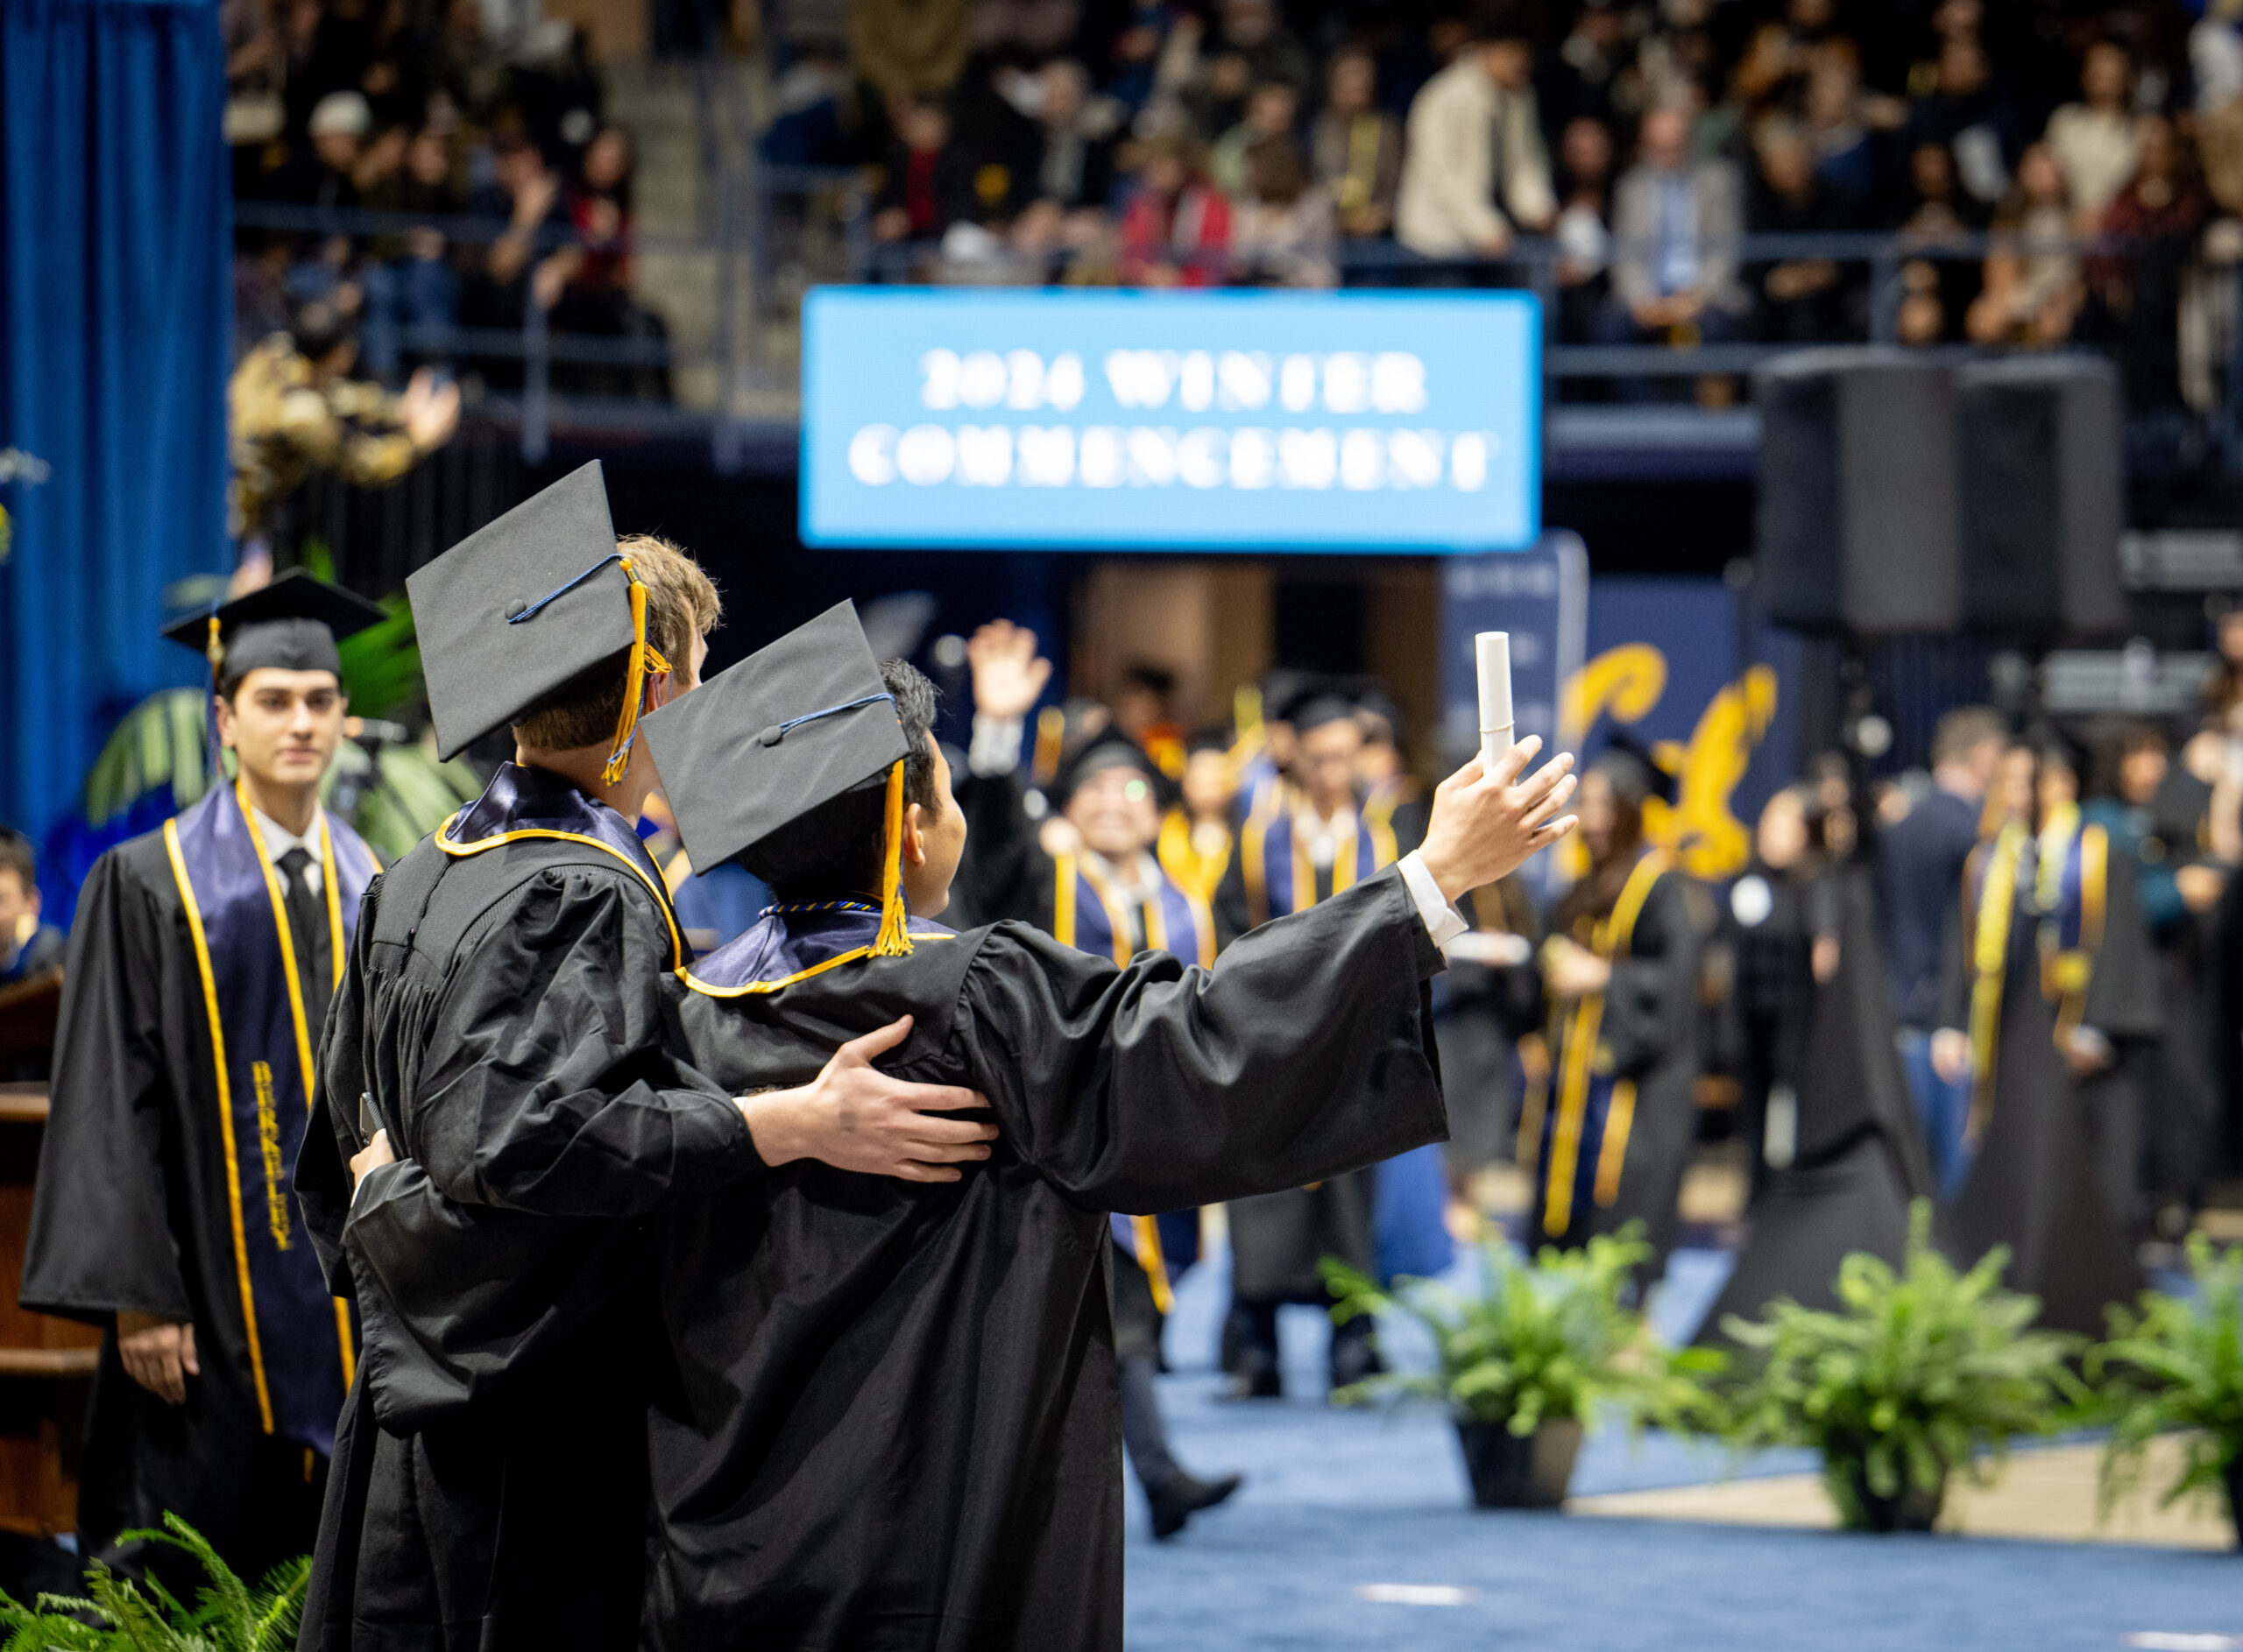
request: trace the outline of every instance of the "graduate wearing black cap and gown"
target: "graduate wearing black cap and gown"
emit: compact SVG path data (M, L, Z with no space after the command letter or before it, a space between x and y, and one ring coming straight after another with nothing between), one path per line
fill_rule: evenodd
M301 841L256 808L244 781L221 782L163 828L110 849L89 872L70 940L46 1129L20 1297L23 1306L108 1328L94 1384L81 1476L78 1534L82 1555L115 1560L120 1531L157 1525L167 1509L195 1523L237 1571L251 1578L309 1549L338 1413L356 1352L349 1314L331 1297L288 1190L315 1090L314 1052L376 859L350 826L316 808ZM211 657L214 688L233 699L261 669L340 677L336 641L383 618L375 605L297 572L173 627L166 634ZM128 1375L115 1329L121 1314L190 1326L196 1366L175 1405Z
M2101 1303L2036 1275L2043 1265L2045 1218L2052 1212L2075 1239L2107 1228L2121 1243L2147 1220L2141 1198L2141 1079L2162 1027L2156 976L2130 856L2114 851L2105 826L2084 820L2077 801L2078 769L2071 748L2046 739L2034 753L2037 830L2013 818L1974 852L1966 867L1958 921L1949 927L1942 977L1942 1026L1951 1035L1967 1031L1975 1084L1966 1140L1974 1154L1948 1215L1980 1248L1999 1239L2010 1243L2018 1258L2012 1282L2050 1298L2046 1319L2085 1331L2099 1325ZM2024 991L2043 1001L2040 1028L2019 1048L2008 999ZM2075 1190L2051 1183L2069 1178L2072 1155L2091 1167L2097 1182L2097 1211L2084 1210ZM2020 1133L2003 1111L2028 1106L2046 1112L2046 1126ZM2021 943L2012 932L2029 933L2037 980L2018 978ZM2023 1089L2066 1092L2025 1102L2011 1099Z
M819 1046L905 1010L917 1017L898 1070L984 1091L1001 1126L992 1159L952 1186L919 1188L791 1165L674 1219L661 1279L679 1380L654 1409L652 1453L658 1547L649 1643L666 1648L1119 1648L1122 1613L1120 1444L1107 1211L1151 1212L1326 1177L1439 1136L1443 1127L1424 985L1440 964L1422 883L1443 930L1460 925L1422 856L1238 943L1211 973L1154 950L1119 964L1011 921L955 935L906 912L904 897L940 910L963 833L940 753L925 734L932 692L909 667L878 667L846 607L763 651L649 722L648 734L688 847L704 865L738 853L781 897L764 923L692 968L681 1013L696 1065L727 1086L782 1082L815 1063Z
M688 953L661 878L628 819L656 779L636 739L638 716L692 684L708 618L669 547L614 538L597 464L566 477L414 575L408 586L421 627L439 745L448 753L511 724L522 761L502 765L485 793L389 871L369 894L322 1063L329 1129L307 1140L296 1190L332 1287L360 1304L364 1352L338 1437L299 1647L626 1648L635 1644L644 1594L647 1389L660 1346L650 1317L650 1219L669 1204L764 1171L763 1153L838 1154L872 1173L933 1176L984 1153L987 1127L931 1113L973 1105L971 1093L902 1084L845 1049L805 1087L735 1098L683 1063L669 996ZM399 1159L374 1163L354 1189L343 1159L378 1129ZM640 577L640 561L668 595L658 610ZM560 749L524 745L540 734L577 736Z
M1582 830L1590 868L1555 907L1541 956L1547 1006L1548 1079L1529 1094L1521 1128L1522 1160L1534 1187L1526 1243L1573 1248L1639 1218L1654 1249L1652 1273L1661 1270L1679 1230L1678 1198L1695 1133L1697 930L1688 909L1681 878L1661 851L1643 840L1645 801L1671 788L1673 781L1637 752L1615 745L1593 761L1581 786Z
M739 1109L672 1056L660 984L686 957L662 878L624 816L555 772L508 762L481 796L388 871L368 900L325 1053L329 1125L305 1150L297 1188L335 1291L359 1302L366 1350L341 1429L301 1640L302 1647L624 1647L634 1635L642 1588L646 1321L641 1316L644 1215L665 1199L748 1172L760 1163ZM644 587L615 537L597 462L575 472L457 546L409 580L440 748L447 759L485 735L592 693L622 667L625 689L605 783L624 779L647 678L671 667L648 634ZM343 1158L380 1127L400 1160L369 1172L355 1202Z
M1399 850L1390 824L1369 815L1355 777L1363 729L1355 703L1320 685L1300 690L1281 711L1293 735L1297 775L1249 813L1214 903L1218 923L1228 942L1278 917L1305 911L1397 862ZM1334 1257L1363 1273L1376 1272L1377 1177L1368 1167L1355 1173L1233 1203L1228 1211L1234 1307L1225 1334L1225 1357L1236 1397L1274 1397L1282 1394L1277 1325L1279 1307L1289 1303L1327 1307L1332 1301L1320 1271L1324 1258ZM1345 1386L1376 1369L1367 1316L1334 1327L1328 1359L1333 1387Z

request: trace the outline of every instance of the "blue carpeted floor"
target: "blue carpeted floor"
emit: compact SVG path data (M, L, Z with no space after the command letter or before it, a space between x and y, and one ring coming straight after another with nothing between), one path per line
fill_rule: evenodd
M1535 1652L1928 1651L1949 1648L2042 1652L2121 1648L2129 1634L2243 1634L2243 1556L1930 1537L1887 1538L1470 1510L1452 1431L1437 1415L1335 1412L1320 1403L1324 1327L1311 1310L1288 1310L1283 1329L1290 1400L1235 1406L1216 1401L1209 1366L1227 1283L1220 1255L1185 1277L1171 1324L1164 1397L1178 1458L1198 1472L1243 1470L1249 1482L1228 1506L1198 1518L1177 1542L1153 1543L1134 1491L1128 1557L1129 1643L1133 1652L1226 1652L1243 1648L1532 1648ZM1720 1453L1658 1437L1600 1436L1586 1446L1573 1484L1581 1493L1705 1481L1722 1472ZM1657 1316L1670 1334L1686 1333L1722 1282L1726 1258L1685 1253ZM1397 1604L1359 1598L1362 1586L1396 1584L1445 1586L1454 1605ZM1744 1466L1743 1473L1799 1472L1815 1466L1808 1453L1769 1453Z

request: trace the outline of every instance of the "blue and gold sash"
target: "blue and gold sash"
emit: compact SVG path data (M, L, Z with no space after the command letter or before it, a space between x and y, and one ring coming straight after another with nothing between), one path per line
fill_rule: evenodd
M1304 910L1318 902L1316 871L1290 809L1277 808L1251 815L1242 830L1239 848L1251 924L1257 926L1277 917ZM1391 828L1357 812L1355 832L1341 841L1332 870L1332 893L1336 894L1399 858Z
M882 918L881 906L864 900L843 900L815 903L786 903L765 908L758 922L680 974L686 986L708 996L723 998L767 994L829 971L871 957ZM954 932L928 919L909 918L908 931L914 941L949 939Z
M1120 892L1095 870L1088 858L1070 855L1056 858L1052 935L1061 944L1113 958L1117 965L1126 965L1134 953L1132 917ZM1168 951L1188 962L1212 968L1215 956L1215 931L1206 901L1185 891L1164 872L1154 899L1142 908L1145 950Z
M508 762L501 765L483 795L438 828L435 841L443 853L456 858L474 856L525 840L558 840L582 844L611 855L640 879L657 903L671 935L673 966L683 968L690 958L663 876L630 823L614 810L586 796L567 780L547 771Z
M163 828L166 846L193 939L212 1047L237 1276L251 1371L264 1430L328 1454L356 1358L349 1306L331 1295L289 1195L294 1164L318 1090L312 1045L314 961L295 954L281 883L237 784L216 788ZM338 976L354 936L361 897L380 867L350 828L322 814L320 848L330 961Z
M1556 1105L1550 1112L1546 1140L1539 1118L1532 1118L1520 1133L1531 1145L1528 1171L1542 1173L1543 1232L1553 1238L1563 1235L1572 1225L1574 1211L1590 1203L1609 1209L1617 1199L1635 1111L1637 1082L1615 1074L1610 1048L1601 1035L1606 994L1597 992L1556 1009L1551 1031ZM1646 851L1632 868L1609 915L1590 924L1577 938L1599 957L1613 960L1627 957L1639 914L1668 863L1658 851Z

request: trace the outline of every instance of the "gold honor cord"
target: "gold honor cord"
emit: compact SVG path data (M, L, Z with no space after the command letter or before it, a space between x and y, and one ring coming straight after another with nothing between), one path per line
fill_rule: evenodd
M2005 971L2017 873L2027 835L2024 826L2013 822L2005 825L1990 846L1981 850L1981 879L1976 912L1965 912L1971 924L1973 974L1969 1029L1975 1081L1964 1132L1965 1142L1975 1144L1982 1136L1992 1101L1993 1066L1997 1055Z
M666 921L672 944L675 971L683 977L686 965L686 952L667 891L630 858L598 837L555 829L534 828L515 829L465 845L453 841L449 835L460 816L456 813L445 820L434 835L440 851L456 858L477 855L516 841L543 839L571 842L591 846L616 858L654 894Z
M1157 1311L1166 1317L1173 1309L1173 1295L1155 1218L1140 1215L1130 1218L1137 1251L1137 1263L1147 1275Z
M230 1214L251 1373L264 1433L274 1433L274 1423L263 1365L251 1281L247 1260L241 1184L231 1106L231 1093L213 966L199 907L185 865L175 817L164 824L165 843L188 923L199 972L213 1052L216 1090L230 1198Z
M322 860L331 943L330 956L336 990L339 991L346 953L333 841L322 809ZM351 1327L349 1298L336 1297L334 1302L344 1385L347 1389L355 1380L355 1340ZM318 1115L315 1082L307 1079L307 1111L315 1120ZM365 851L377 873L382 870L379 858L369 846Z
M1593 1191L1594 1202L1602 1208L1610 1208L1616 1203L1636 1106L1638 1087L1635 1079L1616 1079L1609 1107Z
M1601 1026L1605 993L1585 994L1575 1009L1571 1030L1565 1038L1549 1162L1545 1184L1545 1232L1554 1238L1571 1225L1574 1177L1586 1118L1591 1062ZM1628 950L1634 928L1652 891L1669 864L1661 851L1646 851L1631 870L1609 918L1590 929L1591 950L1610 961ZM1597 1204L1608 1208L1617 1201L1627 1141L1631 1133L1636 1099L1634 1081L1616 1081L1592 1194Z

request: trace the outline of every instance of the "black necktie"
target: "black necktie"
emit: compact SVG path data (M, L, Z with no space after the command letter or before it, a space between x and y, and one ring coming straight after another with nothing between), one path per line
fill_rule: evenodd
M287 879L284 898L304 1000L308 1027L314 1047L317 1046L331 989L331 963L324 903L310 886L306 875L312 861L308 851L297 845L281 856L276 865Z

